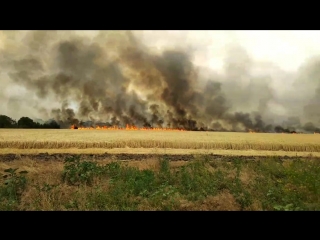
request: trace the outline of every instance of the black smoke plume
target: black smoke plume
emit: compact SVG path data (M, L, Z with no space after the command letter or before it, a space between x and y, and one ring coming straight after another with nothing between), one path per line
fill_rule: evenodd
M244 49L237 46L229 50L225 63L225 74L209 73L204 74L201 69L193 65L192 56L187 50L167 49L157 54L145 46L135 33L124 31L103 31L91 38L79 35L71 31L31 31L26 33L15 32L11 34L11 48L5 48L1 51L0 64L10 78L4 81L24 87L28 97L27 102L33 102L29 106L36 110L39 115L52 117L63 127L67 128L73 125L91 125L124 126L128 124L143 127L163 127L180 128L188 130L243 131L272 132L283 132L290 127L294 131L318 131L320 123L320 59L311 59L298 73L296 79L297 89L304 89L305 93L290 95L292 98L280 99L275 96L276 89L269 83L275 77L266 72L256 75L252 73L257 65ZM277 102L288 111L287 117L275 114L269 104L273 102ZM18 105L22 112L20 104L23 100L9 97L7 107ZM272 65L267 65L266 70L276 71ZM300 86L307 82L307 87ZM0 99L6 98L1 94Z

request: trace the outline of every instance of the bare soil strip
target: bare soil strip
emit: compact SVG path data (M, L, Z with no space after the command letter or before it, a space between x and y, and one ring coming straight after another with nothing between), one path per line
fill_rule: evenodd
M200 154L145 154L115 153L93 154L82 154L60 153L55 153L51 154L45 153L41 153L37 154L0 154L0 162L6 162L24 159L27 158L34 160L43 161L63 161L67 157L78 155L83 159L88 160L110 160L133 161L139 161L149 159L153 159L164 158L170 161L189 161L194 160L199 158ZM238 156L214 154L205 154L208 160L231 160L235 158L246 160L255 160L268 159L273 156L259 156L241 155ZM272 157L281 157L281 159L294 159L298 156L274 156ZM311 155L302 157L305 158L320 159L320 157Z
M134 155L138 154L143 155L183 155L206 154L233 156L278 156L301 157L307 157L309 156L320 157L320 152L298 152L276 151L270 151L248 150L214 150L192 149L168 149L146 148L119 148L109 149L95 148L79 149L75 148L65 149L24 149L4 148L0 150L0 160L2 155L26 155L49 154L87 154L91 155L112 154L129 154Z

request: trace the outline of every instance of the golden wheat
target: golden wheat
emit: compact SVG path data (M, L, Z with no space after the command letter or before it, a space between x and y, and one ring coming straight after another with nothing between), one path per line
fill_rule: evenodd
M99 130L72 130L67 129L61 130L0 129L0 148L31 149L63 149L76 148L80 149L91 148L101 148L105 149L120 148L161 148L184 149L200 149L247 150L274 151L305 152L320 152L320 135L314 134L276 134L258 133L254 134L244 133L197 132L187 132L135 131L123 131L111 130L107 131Z

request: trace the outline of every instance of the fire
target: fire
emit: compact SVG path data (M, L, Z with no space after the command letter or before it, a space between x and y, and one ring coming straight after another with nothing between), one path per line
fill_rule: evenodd
M136 127L137 126L127 124L125 128L123 128L116 126L109 127L107 126L86 127L78 127L74 125L71 126L70 129L87 130L127 130L136 131L140 130L145 131L182 131L187 131L182 129L166 128L148 128L144 127L140 128Z
M256 133L254 130L250 129L249 128L249 133Z

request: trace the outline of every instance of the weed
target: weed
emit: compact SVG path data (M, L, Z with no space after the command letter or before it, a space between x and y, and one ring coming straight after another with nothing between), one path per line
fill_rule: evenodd
M75 157L70 157L66 158L64 164L65 162L64 169L62 175L62 180L67 183L71 185L77 185L84 184L91 185L94 178L96 176L100 175L102 172L102 168L98 166L95 162L83 161L81 161L79 156L73 156Z
M203 199L209 195L215 195L217 192L217 186L221 183L217 183L216 175L208 170L204 162L199 161L195 161L184 166L182 166L180 171L176 173L176 178L177 186L179 193L185 195L188 200L198 200Z
M21 171L17 173L18 168L10 168L4 170L5 174L3 176L2 174L3 182L3 186L0 187L0 200L3 204L0 204L0 209L3 208L8 210L15 206L15 205L19 203L20 199L21 196L27 185L27 179L25 175L29 172L25 171Z
M6 169L6 175L3 179L3 183L0 187L0 210L7 210L103 210L193 210L197 209L202 210L228 210L232 209L253 210L297 211L304 210L320 210L320 195L319 191L320 181L320 162L313 159L282 160L278 158L272 158L254 161L247 161L242 158L234 158L228 162L198 157L197 160L173 167L167 157L159 159L159 168L155 170L145 169L141 170L133 164L128 165L118 161L102 165L88 161L81 161L76 157L66 159L63 167L62 180L69 184L50 184L35 180L40 178L31 179L34 185L24 191L26 181L24 172L18 173L17 169Z
M159 184L163 184L167 185L170 184L171 179L170 164L170 163L167 157L165 155L163 158L159 160L160 169L158 174L158 178Z

